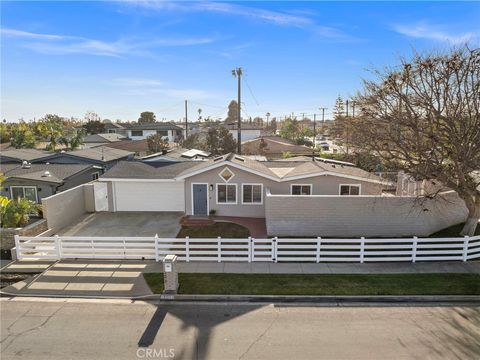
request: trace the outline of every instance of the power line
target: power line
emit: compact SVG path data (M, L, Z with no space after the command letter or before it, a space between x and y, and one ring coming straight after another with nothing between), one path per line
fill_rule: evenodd
M260 105L253 93L253 91L252 91L246 78L245 77L245 82L249 91L257 106L261 106Z

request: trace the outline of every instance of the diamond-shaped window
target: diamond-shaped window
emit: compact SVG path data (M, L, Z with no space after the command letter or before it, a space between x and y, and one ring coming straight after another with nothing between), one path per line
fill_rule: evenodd
M226 168L218 175L226 182L228 182L234 175L232 171L227 168Z

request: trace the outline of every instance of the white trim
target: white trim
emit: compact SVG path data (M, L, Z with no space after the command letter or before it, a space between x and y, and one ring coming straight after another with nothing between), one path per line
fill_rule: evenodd
M198 170L176 177L177 180L182 180L189 177L217 168L223 166L229 166L255 174L262 177L267 178L273 181L281 182L281 179L259 172L229 161L224 159L223 161L219 162Z
M264 192L263 191L263 184L261 183L242 183L241 186L241 201L242 205L263 205ZM254 186L254 185L262 187L261 188L261 201L259 202L244 202L244 192L243 188L245 185L249 185ZM253 186L252 188L252 201L253 199Z
M9 186L10 190L10 195L12 200L17 200L13 197L13 193L12 189L15 188L22 188L23 190L23 198L25 198L26 200L25 193L25 188L34 188L35 190L35 199L36 197L35 203L39 203L38 198L38 189L36 185L22 185L24 186L12 185L14 186Z
M226 166L226 167L219 172L218 175L225 183L229 183L229 181L233 179L235 177L235 173ZM224 180L226 179L221 175L225 170L228 170L232 175L228 180Z
M339 184L338 191L338 195L341 196L358 196L362 194L361 189L361 184ZM341 187L343 186L347 186L351 187L354 186L359 188L359 194L357 195L351 195L350 192L351 192L349 189L349 194L347 195L341 195Z
M299 196L309 196L313 195L313 184L290 184L290 195ZM300 195L294 195L292 192L293 186L308 186L310 189L310 194L308 195L298 194Z
M193 189L193 185L206 185L207 203L207 212L206 216L209 216L210 212L209 199L210 196L209 191L209 184L207 183L193 183L192 181L191 186L191 191L190 195L191 199L191 213L194 217L195 216L194 209L194 200Z
M216 190L215 196L215 200L217 205L237 205L238 203L238 188L237 183L227 184L229 183L216 183L215 191ZM228 186L235 186L235 202L218 202L218 187L219 185ZM228 198L228 191L226 191L226 201Z

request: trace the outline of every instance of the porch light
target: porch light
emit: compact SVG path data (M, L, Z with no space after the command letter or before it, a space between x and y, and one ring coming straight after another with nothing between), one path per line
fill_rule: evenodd
M214 187L213 184L210 184L209 187L210 191L213 191Z

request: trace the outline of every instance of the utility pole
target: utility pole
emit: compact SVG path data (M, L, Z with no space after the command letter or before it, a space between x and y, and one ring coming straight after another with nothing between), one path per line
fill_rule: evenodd
M353 118L355 118L355 108L356 102L354 99L352 102L352 106Z
M346 116L348 119L349 113L349 100L346 100Z
M238 107L238 113L237 118L238 122L237 137L237 151L240 156L241 152L241 77L243 74L242 68L240 67L233 70L232 71L232 75L238 79L237 99Z
M313 135L314 133L313 142L313 155L312 159L315 160L315 156L316 140L316 113L314 113L313 116Z
M271 114L268 112L266 114L267 122L266 127L268 131L269 118Z
M185 140L187 139L188 135L188 109L187 100L185 100Z

